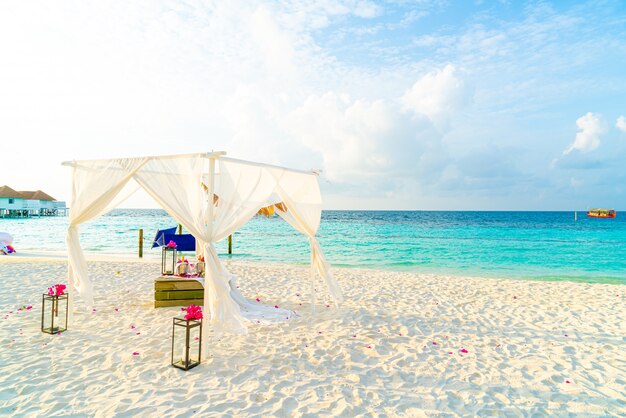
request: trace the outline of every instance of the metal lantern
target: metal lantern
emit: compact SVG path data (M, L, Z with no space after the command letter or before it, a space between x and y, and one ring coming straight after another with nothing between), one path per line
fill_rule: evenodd
M43 294L42 307L42 314L41 331L50 334L57 334L67 330L68 316L68 294L58 295L53 295Z
M162 249L162 262L161 275L174 275L175 271L177 256L177 250L175 247L171 247L164 246Z
M188 370L200 364L201 354L202 328L202 319L196 320L186 320L182 318L173 318L172 343L172 351L171 364L175 367L184 370Z

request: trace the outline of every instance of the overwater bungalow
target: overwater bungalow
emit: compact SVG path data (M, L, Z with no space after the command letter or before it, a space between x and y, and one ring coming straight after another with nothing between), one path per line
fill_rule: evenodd
M8 218L42 216L67 216L67 209L64 201L58 201L46 193L40 190L34 191L17 191L6 185L0 187L0 218Z

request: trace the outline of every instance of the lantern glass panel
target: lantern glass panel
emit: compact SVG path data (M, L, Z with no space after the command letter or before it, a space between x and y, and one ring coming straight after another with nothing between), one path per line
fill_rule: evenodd
M176 248L162 247L162 264L161 275L174 275L175 271L177 256L177 252Z
M202 331L202 320L187 320L179 318L173 318L172 345L172 365L183 370L188 370L200 364Z
M50 334L56 334L67 330L68 316L68 294L60 295L59 296L53 295L43 294L41 331Z

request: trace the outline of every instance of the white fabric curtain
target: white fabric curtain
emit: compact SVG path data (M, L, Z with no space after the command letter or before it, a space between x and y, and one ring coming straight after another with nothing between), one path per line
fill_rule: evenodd
M72 196L70 204L69 224L66 237L66 243L68 250L68 280L71 288L77 291L85 300L88 305L93 305L93 287L87 273L87 264L80 244L79 233L79 225L105 213L118 204L120 193L132 177L146 162L146 158L133 158L101 161L87 161L73 164L72 187Z
M289 172L280 178L277 188L277 194L286 206L287 211L283 212L277 207L276 213L297 230L309 238L311 253L311 279L313 288L315 281L315 272L324 279L332 298L337 305L343 302L343 294L336 280L330 271L330 267L315 236L319 228L321 217L321 195L317 179L314 175ZM312 299L314 304L315 290L312 288Z
M219 161L219 173L214 175L214 188L210 184L209 162L204 157L190 157L188 158L156 159L148 162L143 169L135 173L135 179L175 220L186 228L202 244L205 258L205 306L210 312L209 322L218 334L224 331L243 334L247 332L239 306L232 298L229 284L230 276L218 258L214 243L224 238L251 219L275 189L276 181L274 177L259 167L228 161ZM212 188L217 199L214 205L209 193Z

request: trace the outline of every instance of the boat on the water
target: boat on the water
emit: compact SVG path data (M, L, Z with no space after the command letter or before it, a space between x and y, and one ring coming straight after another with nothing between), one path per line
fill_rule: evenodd
M589 217L596 218L616 218L616 211L612 209L591 208L587 213L588 218Z

